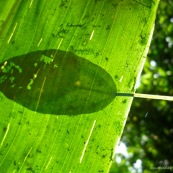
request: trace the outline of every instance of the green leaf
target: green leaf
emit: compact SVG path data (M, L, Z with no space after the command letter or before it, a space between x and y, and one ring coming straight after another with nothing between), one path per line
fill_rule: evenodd
M113 101L116 95L116 87L112 78L105 70L83 58L76 56L72 53L67 52L58 50L45 50L43 51L32 52L18 57L11 58L0 65L2 72L0 72L0 78L2 82L0 84L0 89L3 94L8 98L20 104L33 111L39 112L44 114L67 115L75 115L96 112L104 108Z
M118 144L133 98L125 95L115 97L115 92L120 93L134 93L136 80L139 76L143 66L150 42L154 23L158 0L97 0L93 1L89 0L48 0L40 0L20 1L8 0L0 2L0 38L0 61L1 65L0 78L0 166L1 172L40 172L87 173L108 172L114 155L116 145ZM52 53L58 52L58 56L51 56Z

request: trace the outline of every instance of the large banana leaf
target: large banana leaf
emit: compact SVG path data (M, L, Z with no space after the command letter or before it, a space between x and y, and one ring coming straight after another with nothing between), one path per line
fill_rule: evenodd
M133 98L128 96L126 93L133 93L135 89L135 83L142 69L151 38L154 23L158 0L43 0L0 0L0 7L0 126L0 173L7 173L24 172L87 173L108 172L114 155L116 146L121 136L122 132Z

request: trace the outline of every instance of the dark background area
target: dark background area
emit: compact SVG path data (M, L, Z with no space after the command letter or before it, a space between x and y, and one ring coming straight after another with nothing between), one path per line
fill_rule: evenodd
M132 173L130 172L141 173L139 172L147 173L154 172L161 173L173 172L173 102L161 100L137 99L136 97L133 102L121 140L127 147L128 158L121 154L116 154L115 159L120 157L120 162L113 162L110 173ZM150 48L146 62L141 77L141 83L139 87L136 92L141 93L164 95L173 96L173 0L161 0L158 8L156 21L155 24L155 29ZM135 164L137 161L141 161L141 169L135 168Z

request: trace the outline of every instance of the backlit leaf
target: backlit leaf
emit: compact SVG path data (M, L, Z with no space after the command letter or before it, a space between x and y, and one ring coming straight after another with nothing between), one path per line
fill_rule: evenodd
M1 69L0 74L0 89L4 94L8 98L22 105L31 110L47 114L53 114L62 115L60 114L73 115L82 114L95 112L100 110L107 106L115 97L116 87L112 78L105 70L89 61L83 58L79 57L72 53L59 50L46 50L42 51L32 52L27 54L12 58L0 64Z

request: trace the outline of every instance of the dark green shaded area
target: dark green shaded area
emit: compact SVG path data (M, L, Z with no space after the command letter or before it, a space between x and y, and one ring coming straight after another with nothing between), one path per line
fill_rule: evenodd
M105 70L89 61L83 58L79 57L72 53L59 50L51 49L53 50L48 50L32 52L27 54L12 58L0 64L0 91L8 98L18 103L31 110L46 114L69 115L74 115L90 113L98 111L104 108L114 100L116 91L116 87L112 78Z

